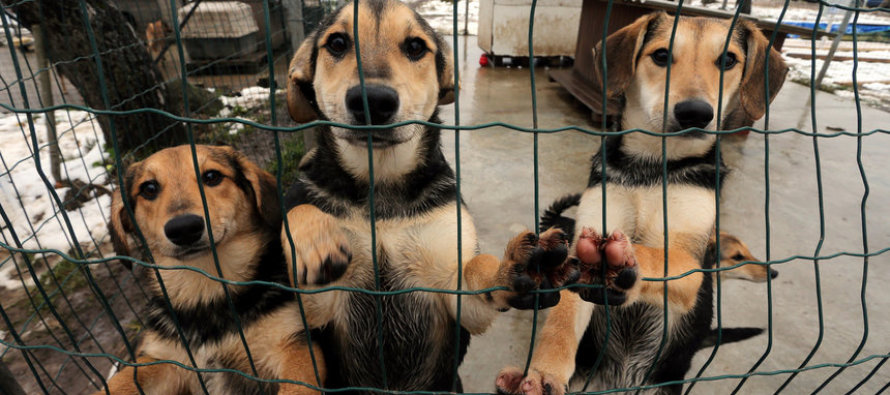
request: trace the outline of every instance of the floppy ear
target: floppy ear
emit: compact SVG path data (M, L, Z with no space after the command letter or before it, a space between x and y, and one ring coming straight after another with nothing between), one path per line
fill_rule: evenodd
M601 41L593 50L594 68L594 80L595 94L600 95L603 87L602 74L602 58L605 51L607 71L607 99L612 100L621 97L632 80L636 67L637 56L642 46L651 21L666 17L665 12L654 12L639 18L631 24L609 35L606 40L606 47L604 52Z
M317 33L313 33L306 37L292 59L288 70L287 97L288 110L292 119L299 123L306 123L318 118L317 107L315 103L315 97L313 86L316 56L316 39Z
M241 153L233 150L234 155L253 191L257 210L264 222L269 226L276 228L280 228L281 218L281 211L279 194L277 189L276 178L266 171L260 168Z
M770 48L767 54L767 49L769 41L753 23L744 20L739 22L739 26L743 31L747 41L747 48L746 61L743 78L739 90L739 98L741 106L748 118L752 121L759 119L764 115L765 109L782 87L788 68L779 52L774 48ZM765 89L765 71L768 66L767 72L769 77L768 98ZM767 59L769 59L769 64L767 67Z
M112 199L110 207L110 219L108 224L109 232L114 250L117 255L130 255L130 251L128 239L128 234L133 232L134 228L124 205L120 187L112 193Z
M453 60L451 48L446 42L437 36L437 44L438 50L436 54L437 70L441 70L439 77L439 105L446 105L454 102L454 91L455 85Z

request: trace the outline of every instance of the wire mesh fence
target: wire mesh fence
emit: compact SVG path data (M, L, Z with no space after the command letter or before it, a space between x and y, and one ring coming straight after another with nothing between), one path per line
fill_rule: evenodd
M115 254L107 231L112 193L124 178L121 169L175 143L232 145L274 175L281 195L299 175L298 163L313 143L311 129L334 123L319 120L296 126L287 116L285 97L289 61L302 35L292 26L303 24L307 33L338 6L331 2L247 1L73 1L3 0L3 52L0 61L0 163L0 271L1 361L16 383L28 393L83 393L105 390L111 374L126 366L150 366L135 360L147 325L145 307L155 291L138 278L159 272L152 259L124 257ZM714 326L763 326L766 334L737 344L717 346L699 351L681 383L687 392L817 392L880 393L890 387L887 291L881 286L890 275L886 253L890 246L890 228L886 223L890 182L886 175L888 136L886 53L890 10L863 3L797 2L753 2L753 18L768 35L769 47L781 46L791 67L790 80L756 126L705 133L717 135L717 161L725 160L731 172L716 203L717 227L742 236L764 259L751 263L780 270L781 276L761 284L724 284L714 276ZM661 150L674 135L643 130L613 130L606 115L589 120L590 108L580 106L546 75L555 71L534 60L543 47L529 45L513 57L539 67L476 68L471 63L480 54L473 37L462 36L467 3L430 1L413 4L445 31L454 53L455 104L441 108L444 152L456 173L456 194L464 199L475 218L480 250L497 253L518 228L538 229L542 208L563 194L581 192L590 173L590 155L605 151L604 137L624 133L663 136ZM512 311L472 343L462 366L458 357L449 371L467 392L490 393L499 370L506 365L530 365L546 310ZM457 317L464 299L502 288L475 290L415 287L393 291L330 286L313 289L263 283L299 295L343 290L375 296L378 327L365 329L379 337L383 324L380 297L404 293L446 293L458 295ZM611 20L617 0L586 0L604 6L595 32L589 25L562 27L564 35L596 35L600 41L629 21ZM541 7L557 6L535 2L509 5L528 15L528 25L513 28L529 43L538 41L536 34L554 27L534 23ZM192 362L160 361L189 371L234 373L259 386L265 382L254 368L236 372ZM827 23L848 31L835 53L819 38ZM648 375L635 386L595 391L599 393L662 389L678 381L650 381ZM698 269L668 277L666 260L664 277L646 277L643 281L667 284L698 272L715 273L734 268ZM660 6L675 14L697 7L714 10L720 4L690 4L682 0ZM722 4L733 27L746 18L740 7ZM786 38L781 27L798 22L808 38ZM612 114L604 85L593 114ZM197 271L225 286L250 285L211 272ZM671 323L664 317L656 353L662 355ZM384 386L362 391L428 393ZM667 182L654 192L667 207ZM453 247L461 257L465 247L459 235ZM334 124L339 127L368 130L381 127ZM380 280L376 251L372 252L375 279ZM826 78L818 70L835 56ZM453 334L466 337L458 317ZM459 209L454 213L458 229L465 225ZM422 119L402 123L438 126ZM368 198L373 208L375 195L372 180ZM678 87L667 83L664 96ZM676 20L668 46L673 49ZM724 54L732 37L724 37ZM821 85L836 95L812 88Z

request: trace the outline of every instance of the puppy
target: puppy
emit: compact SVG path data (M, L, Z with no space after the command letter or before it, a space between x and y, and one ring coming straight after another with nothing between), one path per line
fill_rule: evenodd
M504 368L495 382L500 392L562 395L573 376L581 379L592 373L592 385L588 390L606 390L682 379L703 338L684 333L708 333L711 323L710 276L688 272L701 267L715 220L716 182L729 172L716 158L715 136L696 129L721 129L760 118L782 84L787 68L776 50L767 51L768 41L752 22L740 21L729 36L730 22L725 20L680 17L674 42L668 98L664 95L673 17L661 12L643 17L607 37L606 48L597 48L595 64L598 68L607 52L608 80L598 82L607 86L608 99L623 104L619 128L674 132L693 129L666 139L665 158L662 153L662 137L638 133L610 136L605 141L605 155L595 154L587 188L580 200L573 252L581 260L581 283L599 285L603 288L576 288L577 292L564 291L560 302L547 316L527 377L517 368ZM681 388L680 384L647 391L659 393L677 393ZM662 352L658 354L665 320L670 323ZM682 276L669 281L639 281L640 276L654 278ZM605 342L607 314L611 322L611 337ZM769 73L769 93L764 90L764 72ZM662 189L666 181L667 209L663 207ZM667 179L663 179L663 161L667 162ZM584 301L613 306L609 310ZM664 115L665 99L669 113Z
M720 231L720 251L718 256L717 251L716 235L712 234L705 256L707 262L718 261L718 267L731 267L746 262L760 261L752 255L746 244L737 237L728 233ZM779 273L775 270L764 265L752 264L749 263L730 270L724 270L719 272L722 279L739 279L754 282L766 282L768 278L775 279Z
M197 272L173 267L187 266L233 281L263 281L287 285L284 258L278 235L282 223L275 178L229 147L195 146L201 179L196 180L190 147L185 145L162 150L126 169L125 190L134 215L130 217L124 206L120 188L113 196L110 226L117 253L124 256L130 253L130 237L140 233L155 264L159 266L160 283L152 270L142 269L140 275L151 293L145 330L136 362L142 364L168 360L203 369L233 369L265 379L285 379L319 386L294 294L279 288L262 285L227 285L232 304L228 303L221 283ZM137 386L147 394L204 393L201 380L209 393L256 393L305 394L318 392L302 385L286 383L266 385L233 373L204 373L198 374L168 362L137 367L125 367L107 382L112 394L141 394ZM202 183L210 217L211 232L207 231L198 181ZM318 348L314 354L321 380L326 374L321 352ZM239 333L239 322L255 368L254 372ZM218 258L218 267L211 250L211 233Z
M298 219L322 212L328 217L309 226L282 232L286 244L293 240L292 269L314 275L351 261L338 285L373 291L396 292L378 296L364 292L338 290L308 295L303 299L309 311L326 323L323 344L330 373L326 388L369 387L391 390L461 391L460 381L452 378L466 351L471 335L485 332L499 311L515 308L551 307L560 294L532 292L566 284L578 275L566 258L568 241L558 229L539 235L524 231L509 242L502 260L479 252L473 219L457 193L455 175L441 151L439 128L410 123L404 126L363 129L320 126L317 149L301 164L302 175L287 194L288 218ZM288 109L297 123L320 119L351 125L386 125L413 119L438 123L437 106L453 101L454 78L450 48L414 10L395 0L374 0L358 2L358 41L354 34L354 4L346 5L327 17L299 48L289 68ZM360 46L369 113L364 110L356 57L356 41ZM471 292L459 297L452 293L411 290L418 287ZM373 182L373 205L368 198Z

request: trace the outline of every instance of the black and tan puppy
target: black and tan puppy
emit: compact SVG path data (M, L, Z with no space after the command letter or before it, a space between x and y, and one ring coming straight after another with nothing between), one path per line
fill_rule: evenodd
M211 250L210 233L216 250L221 277L233 281L264 281L287 285L287 274L279 238L281 216L275 178L229 147L195 146L201 179L196 179L190 147L186 145L162 150L128 168L125 177L125 189L134 214L132 220L124 206L120 189L113 196L110 227L118 254L129 255L129 238L139 229L156 264L162 268L186 266L219 276ZM234 308L228 305L221 282L194 271L181 269L159 270L172 312L169 308L153 270L143 268L140 275L151 293L145 329L136 363L171 360L193 367L182 340L183 335L199 369L234 369L253 375L248 355L239 335L239 321L259 377L266 379L283 379L318 385L294 294L279 288L260 285L228 285ZM195 372L168 363L138 367L136 379L143 392L150 394L205 393ZM256 393L305 394L318 392L302 385L285 383L265 385L233 373L201 373L209 393L251 394ZM132 367L126 367L108 381L111 394L140 394ZM198 182L202 183L210 218L211 232L207 231ZM326 376L320 349L315 354L321 379Z
M585 288L578 293L563 291L561 302L548 313L527 377L520 368L504 368L495 382L501 392L562 395L573 377L585 378L592 373L592 390L623 388L682 379L703 339L687 333L708 333L711 323L710 276L688 272L700 268L715 221L718 177L723 178L729 172L716 158L715 136L693 129L667 139L663 158L662 137L635 133L607 137L604 156L595 154L587 188L579 203L573 250L581 262L581 283L604 285L603 289ZM619 128L671 132L695 128L715 130L746 124L760 118L782 84L787 69L778 51L768 49L768 41L752 22L740 21L730 34L729 20L681 17L678 22L671 60L669 49L674 18L664 13L655 13L643 17L607 37L606 48L597 48L594 64L600 66L606 51L608 78L605 82L609 98L623 105ZM677 393L680 384L648 391L660 393ZM670 323L663 350L659 355L664 321ZM682 276L669 281L640 281L641 277L657 278ZM670 91L665 98L667 67L671 63ZM607 313L611 320L611 338L605 343ZM769 92L764 88L765 73L769 74ZM600 353L603 359L595 371L591 372ZM667 162L667 178L663 178L663 160ZM608 301L612 308L595 307Z
M296 252L295 268L308 267L307 273L323 273L342 262L352 261L344 276L336 285L395 292L418 287L451 290L477 291L502 286L504 290L462 296L458 317L458 298L455 294L414 291L376 296L361 292L335 291L316 294L303 299L311 313L327 322L324 346L330 373L327 388L368 387L402 390L450 391L461 383L452 381L455 367L463 359L471 334L483 333L499 312L513 307L530 308L536 303L533 290L558 286L572 279L573 267L564 263L568 244L562 232L522 233L509 242L503 259L479 253L472 216L457 195L455 175L442 154L439 128L411 124L369 131L324 126L319 133L317 149L302 163L302 175L285 197L294 221L311 217L316 225L284 233L283 239L293 238ZM393 0L374 0L358 2L358 41L354 35L354 4L344 6L323 21L301 46L291 64L287 98L291 116L300 123L319 118L349 125L366 125L366 114L374 126L409 120L437 122L437 105L451 103L454 84L450 49L420 16L404 4ZM356 41L360 47L370 113L364 111L356 57ZM558 293L541 293L539 307L555 305ZM369 189L373 180L374 204L369 203ZM369 165L369 139L374 171ZM378 323L378 302L383 321ZM377 223L370 223L372 209ZM460 344L456 337L459 318ZM374 258L380 277L375 277ZM463 220L458 228L458 210Z

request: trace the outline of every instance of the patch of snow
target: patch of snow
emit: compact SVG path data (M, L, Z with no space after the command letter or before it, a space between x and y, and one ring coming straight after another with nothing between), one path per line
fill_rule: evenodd
M85 202L81 208L67 212L75 238L69 232L63 218L50 193L52 186L48 186L39 175L32 152L31 128L25 115L13 113L0 116L0 156L3 162L0 166L0 203L12 223L12 230L0 223L0 242L15 247L11 234L13 230L26 249L54 249L68 253L74 246L74 239L81 243L90 243L93 239L101 241L107 234L106 215L111 196L103 195ZM80 111L57 110L54 114L62 159L62 177L71 180L79 180L89 184L104 185L108 183L108 174L103 165L104 154L103 150L104 140L101 130L93 115ZM47 130L43 113L32 117L34 130L38 141L41 168L51 184L58 182L51 177L50 148L47 144ZM9 288L21 287L21 281L8 276L16 271L12 260L0 261L0 285ZM63 201L66 188L54 190Z
M416 11L427 20L433 29L443 35L449 35L453 34L453 3L440 0L428 0L416 7ZM477 35L479 5L479 1L471 1L469 5L469 19L467 29L469 35ZM458 1L458 34L463 32L465 20L466 0Z
M268 104L269 102L270 89L258 86L253 86L242 89L237 96L221 96L220 99L225 106L230 109L239 106L245 109L250 109L264 106ZM280 89L276 94L284 92Z

